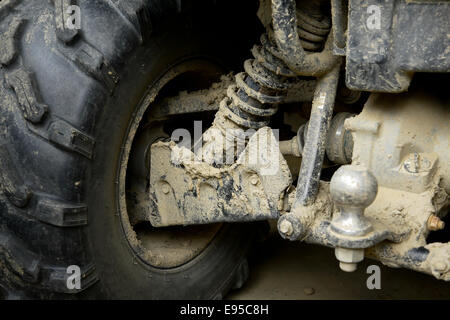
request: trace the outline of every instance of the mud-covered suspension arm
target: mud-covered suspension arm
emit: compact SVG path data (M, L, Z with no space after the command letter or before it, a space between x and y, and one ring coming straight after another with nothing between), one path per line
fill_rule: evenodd
M321 171L325 154L326 144L330 124L332 117L340 66L338 63L331 71L318 80L310 117L306 139L302 155L303 156L297 185L296 196L296 200L294 204L294 209L300 205L307 205L314 201L318 190Z

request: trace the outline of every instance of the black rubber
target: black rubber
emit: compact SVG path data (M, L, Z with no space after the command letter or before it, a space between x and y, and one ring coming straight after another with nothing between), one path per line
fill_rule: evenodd
M117 213L116 179L120 152L127 129L136 107L148 88L172 65L188 57L202 55L213 57L230 68L237 69L248 55L250 46L257 41L256 3L239 1L157 0L56 0L48 1L2 0L0 6L0 298L56 298L199 299L222 298L229 289L241 286L249 273L245 255L256 234L255 226L244 224L229 225L221 230L209 247L195 259L178 268L166 270L153 268L136 259L123 234ZM62 10L68 4L77 4L81 9L81 30L64 29ZM83 274L81 290L68 290L66 284L66 268L70 265L80 265Z

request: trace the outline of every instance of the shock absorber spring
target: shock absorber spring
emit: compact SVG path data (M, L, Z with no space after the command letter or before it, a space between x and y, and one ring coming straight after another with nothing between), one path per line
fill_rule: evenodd
M227 96L221 102L212 127L219 130L224 138L230 139L229 133L233 131L231 139L242 142L249 135L240 135L238 130L226 130L230 129L252 129L257 130L269 124L270 119L278 110L277 104L284 100L288 90L292 84L291 78L298 76L289 69L285 63L277 56L277 47L270 33L261 35L261 45L256 45L251 49L254 59L245 60L244 71L236 75L236 82L227 89ZM329 21L322 16L303 13L299 12L299 36L307 51L320 51L327 37L330 27ZM205 134L204 139L203 160L210 163L214 162L213 152L218 152L213 146L215 138L211 138L211 134Z
M322 50L327 37L331 27L331 22L329 17L319 14L308 14L304 11L298 9L296 13L297 17L298 35L299 35L300 41L305 51L313 52L317 52Z
M269 46L273 46L269 41L268 37L264 34L261 38L261 45L257 45L252 48L253 59L246 60L244 64L245 71L236 75L236 83L230 86L227 92L227 97L220 103L220 109L223 115L243 129L258 129L268 124L271 116L277 112L276 104L283 100L290 85L289 78L295 76L280 60L271 54Z

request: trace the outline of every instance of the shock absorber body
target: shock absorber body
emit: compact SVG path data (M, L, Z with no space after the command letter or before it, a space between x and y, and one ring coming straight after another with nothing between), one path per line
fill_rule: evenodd
M261 45L255 45L252 49L253 58L244 62L244 72L237 74L235 83L228 88L227 97L221 102L212 127L207 130L203 136L203 145L201 149L203 161L209 163L222 164L225 153L227 160L234 161L244 147L246 141L254 131L269 124L270 117L276 113L278 109L277 105L285 99L287 92L292 83L291 79L297 77L279 57L278 49L273 39L272 32L261 35ZM310 15L298 11L298 33L301 41L307 51L321 51L330 29L330 21L320 15Z

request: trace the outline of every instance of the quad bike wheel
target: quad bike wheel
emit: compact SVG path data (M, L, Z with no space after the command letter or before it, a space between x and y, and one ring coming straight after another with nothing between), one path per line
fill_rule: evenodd
M149 207L147 188L150 174L147 160L150 143L170 137L166 124L170 119L151 119L147 113L163 95L176 95L177 91L203 89L219 79L220 75L239 67L258 34L254 3L242 4L235 1L183 1L181 6L174 1L78 1L81 13L81 30L69 30L61 27L61 1L0 1L0 35L2 42L0 53L0 184L0 291L4 298L55 298L200 299L222 298L231 288L242 286L248 274L246 255L260 228L251 224L226 224L156 229L142 218L142 211ZM67 266L78 265L82 272L81 288L71 289L67 287ZM233 11L233 24L228 20Z

